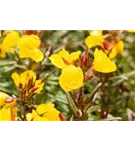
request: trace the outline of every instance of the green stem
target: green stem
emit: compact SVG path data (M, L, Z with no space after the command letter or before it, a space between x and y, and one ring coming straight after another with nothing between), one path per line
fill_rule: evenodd
M88 99L84 108L84 112L88 112L87 111L91 104L91 100L92 98L100 87L101 87L102 83L99 83L93 90L90 94L89 99Z
M71 95L71 93L67 92L66 91L66 95L69 105L75 116L76 117L78 117L79 113L78 115L78 109Z

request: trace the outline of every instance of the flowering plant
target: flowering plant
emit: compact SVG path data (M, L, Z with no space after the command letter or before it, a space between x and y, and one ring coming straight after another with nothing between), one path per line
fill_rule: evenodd
M52 31L26 30L22 31L0 31L0 121L63 121L67 120L74 121L101 120L135 120L135 60L134 62L135 54L135 35L134 30L119 31L121 30L109 30L103 31L99 30L85 31Z

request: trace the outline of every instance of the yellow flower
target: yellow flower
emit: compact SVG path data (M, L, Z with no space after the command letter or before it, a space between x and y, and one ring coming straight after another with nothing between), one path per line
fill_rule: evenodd
M6 51L2 49L1 44L0 45L0 58L5 58L6 56Z
M1 107L6 104L5 100L10 97L10 96L5 93L0 91L0 107Z
M91 48L102 44L104 40L102 33L102 31L98 30L95 30L91 31L89 36L85 39L85 43L88 48Z
M14 74L13 72L11 76L16 86L21 89L25 89L29 91L27 92L38 93L43 89L44 83L43 84L42 80L36 80L36 74L31 70L27 70L29 71L26 71L19 75L19 74L15 72Z
M106 73L112 72L116 71L117 67L116 66L107 56L102 50L98 50L97 47L94 53L94 69L99 72Z
M19 51L19 57L22 58L30 58L36 62L42 61L44 57L43 53L37 48L39 47L41 43L39 37L35 35L23 35L20 39L18 43Z
M135 33L135 30L126 30L131 33Z
M63 91L69 91L73 90L78 89L83 86L83 84L84 76L82 71L80 67L76 67L73 65L69 65L69 66L63 69L62 72L62 73L59 78L59 82L60 86L65 90Z
M37 107L36 111L34 110L32 110L32 113L28 113L26 116L27 120L29 121L33 120L34 121L61 121L59 116L60 112L54 107L54 104L41 104Z
M114 45L114 46L110 54L109 55L110 60L111 59L115 58L118 54L122 54L124 50L124 44L122 40L118 42Z
M19 39L19 33L16 31L10 31L5 37L2 42L1 44L1 48L4 54L6 51L11 51L9 52L14 53L14 47L18 45L17 44ZM4 55L5 57L5 54Z
M10 121L15 120L15 116L17 115L16 102L14 99L5 93L0 91L0 108L1 106L0 113L0 121Z
M10 108L2 108L0 111L0 121L12 121L11 110Z
M0 38L1 36L1 29L0 31Z
M78 59L80 54L82 53L80 51L74 52L70 54L63 48L58 54L52 54L49 58L54 65L59 68L62 69L71 64L74 64L74 61Z

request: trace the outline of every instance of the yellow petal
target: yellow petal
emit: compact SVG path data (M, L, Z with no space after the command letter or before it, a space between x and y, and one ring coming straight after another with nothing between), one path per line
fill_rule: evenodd
M5 93L0 91L0 107L6 104L5 100L10 97L10 96Z
M42 61L44 57L43 52L42 54L42 50L41 52L37 47L39 47L40 43L41 43L39 37L38 37L35 35L25 35L21 38L20 39L18 43L19 51L19 57L22 58L30 58L34 60L36 62Z
M57 67L61 69L64 69L62 68L66 67L66 65L62 59L59 55L60 54L53 54L48 58L51 60L52 64L53 64Z
M67 51L63 48L58 54L62 59L62 57L67 60L68 60L70 55L69 55L68 51Z
M135 33L135 30L126 30L131 33Z
M102 36L89 36L85 39L85 43L88 48L90 48L94 47L98 45L101 45L102 44L104 40Z
M33 108L32 113L33 118L37 116L39 116L37 112L36 112Z
M5 58L6 56L6 51L2 49L2 46L0 42L0 58Z
M27 121L31 121L33 118L33 117L32 113L28 113L27 115L26 113L26 117Z
M30 79L34 80L33 81L33 83L34 83L36 79L36 75L35 74L32 70L27 70L29 71L26 71L21 74L20 75L20 82L23 86L24 89L25 85L27 85Z
M38 47L39 47L39 46L41 43L39 37L35 35L24 35L19 39L18 43L18 47L21 49L22 47L24 50L25 45L28 49L34 49Z
M90 33L91 36L102 36L102 30L92 30Z
M9 108L2 108L0 111L0 121L12 121L11 113L11 109Z
M35 83L35 87L39 87L38 88L34 93L40 93L38 92L42 91L44 84L45 83L41 83L41 80L36 80Z
M62 69L71 64L75 62L74 61L78 59L80 54L82 53L80 51L74 52L70 54L63 48L58 54L53 54L48 58L51 60L52 64L53 64L57 67L61 69ZM65 60L67 63L67 64L63 61Z
M42 118L38 121L52 121L50 120L46 117L40 117Z
M59 78L59 83L62 88L66 91L70 91L72 90L79 89L82 85L83 87L83 84L84 76L82 71L81 68L73 66L74 65L70 65L68 66L62 70L62 73Z
M119 42L115 44L114 48L116 49L117 53L122 54L124 50L124 44L122 40L120 41Z
M13 72L11 76L16 86L19 87L20 80L20 76L15 72L14 74Z
M101 50L96 49L94 53L94 69L99 72L106 73L112 72L116 71L117 68L115 64L109 59L105 53Z
M54 108L54 104L40 104L37 108L36 110L39 115L41 115L46 112L52 110L56 109Z
M31 53L28 54L30 58L34 60L35 62L39 62L43 60L44 56L42 51L38 49L35 49L33 50L31 52L29 51Z
M52 111L48 111L42 115L44 116L42 117L45 117L52 121L61 121L59 116L60 112L56 110Z
M41 121L41 116L35 116L33 119L33 121Z
M71 53L69 57L71 63L79 58L79 56L81 53L81 51L78 51Z
M14 49L13 49L16 45L17 47L17 45L19 38L19 33L16 31L10 31L6 36L2 42L2 49L4 50L8 50L12 53L14 53Z
M114 47L109 55L109 58L112 59L116 57L118 53L117 52L117 51Z
M27 46L31 49L35 49L40 46L41 42L38 36L34 35L29 35L28 42L27 41Z

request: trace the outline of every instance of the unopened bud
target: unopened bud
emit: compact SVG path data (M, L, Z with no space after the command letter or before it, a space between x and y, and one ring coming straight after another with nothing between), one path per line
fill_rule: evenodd
M91 74L87 74L85 77L85 81L87 81L93 78L93 75Z
M106 118L108 114L108 110L106 108L102 108L101 112L100 113L101 118Z
M59 116L61 120L62 121L66 121L65 117L60 113Z
M95 71L93 65L90 69L90 70L87 71L85 75L85 81L87 81L93 78L94 77L94 73Z
M14 101L14 98L10 97L5 100L6 103L10 103Z
M78 64L80 67L81 68L84 70L90 67L91 63L90 65L90 59L88 54L88 50L84 50L86 51L81 55L80 55L79 59Z
M26 35L30 35L33 34L39 36L42 31L43 30L25 30L22 32Z
M34 87L31 89L31 93L34 93L38 88L39 87Z
M111 44L110 44L106 39L103 43L104 50L108 50Z

